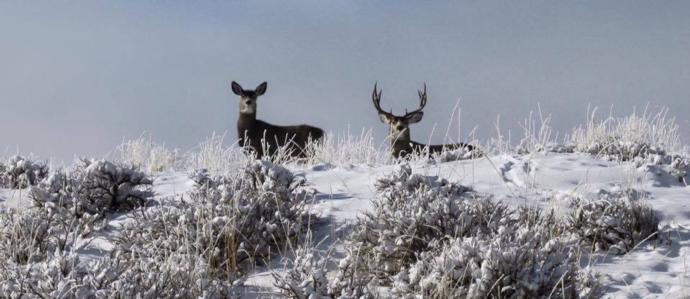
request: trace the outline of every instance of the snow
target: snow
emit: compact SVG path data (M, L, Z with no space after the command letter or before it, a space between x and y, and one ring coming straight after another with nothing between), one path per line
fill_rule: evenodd
M648 298L678 298L690 296L690 275L688 268L690 249L690 188L666 173L659 166L649 165L638 166L632 162L616 162L599 159L589 154L540 152L526 155L497 155L470 160L439 163L422 161L410 164L415 173L437 176L472 188L479 193L486 194L511 206L522 205L553 208L560 214L570 211L568 198L596 194L603 190L612 191L631 188L647 194L646 200L661 217L661 233L667 237L666 243L652 242L642 243L629 253L617 256L600 254L586 256L580 263L588 266L601 275L607 298L641 297ZM318 237L329 236L325 246L334 243L342 226L353 222L362 212L371 208L371 201L377 193L374 184L376 179L393 171L397 165L354 165L338 166L324 164L315 166L293 165L287 166L294 174L305 177L307 186L315 189L317 202L311 208L326 220L316 228ZM154 175L153 188L158 200L184 198L194 185L187 172L168 171ZM0 208L19 208L29 205L28 190L0 189ZM246 281L247 287L272 288L271 269L257 269ZM105 252L112 247L104 234L91 244L88 253ZM126 216L110 220L112 229L118 229Z

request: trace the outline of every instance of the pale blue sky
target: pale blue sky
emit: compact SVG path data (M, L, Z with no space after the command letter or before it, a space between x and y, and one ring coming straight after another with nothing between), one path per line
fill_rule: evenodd
M607 110L612 104L618 114L628 114L634 105L641 109L649 102L669 107L680 123L686 142L690 139L690 1L607 1L508 1L502 2L480 1L265 1L247 2L225 1L50 1L1 1L0 6L0 146L3 153L32 152L44 157L70 160L74 154L102 156L125 139L150 131L156 141L187 150L212 133L227 131L234 138L238 104L228 85L234 79L249 89L264 80L269 81L267 94L258 101L260 119L276 124L310 123L335 132L347 129L374 128L378 138L384 138L386 127L380 123L369 98L375 80L383 89L382 105L398 112L417 105L416 90L426 81L429 88L429 100L423 121L412 128L413 139L426 140L435 124L444 132L453 106L461 99L463 134L476 125L481 139L494 133L493 123L499 114L504 128L520 134L518 123L540 104L544 112L554 114L553 127L564 132L583 121L588 103ZM438 131L433 140L440 141L444 135Z

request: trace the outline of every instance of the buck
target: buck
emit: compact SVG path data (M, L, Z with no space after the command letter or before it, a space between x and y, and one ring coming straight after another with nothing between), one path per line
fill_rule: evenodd
M421 121L423 114L423 110L427 101L427 94L426 85L424 85L423 91L417 91L420 99L420 104L419 108L411 112L407 112L402 116L396 116L392 112L387 112L381 108L380 102L382 90L377 92L377 85L375 84L372 96L372 100L382 122L389 125L389 132L388 137L391 143L390 145L393 156L397 158L403 158L412 153L423 153L428 152L429 154L440 153L444 151L464 148L469 151L473 151L473 146L465 143L450 144L430 145L422 144L411 140L409 125Z
M310 140L318 141L323 138L324 132L319 128L307 125L283 126L276 126L263 121L256 118L257 108L257 99L265 93L267 88L267 82L264 82L257 86L255 90L246 90L233 80L231 84L233 93L240 97L239 112L239 117L237 123L239 145L256 153L257 158L265 157L264 155L274 156L279 149L286 146L287 154L293 157L306 157L305 148Z

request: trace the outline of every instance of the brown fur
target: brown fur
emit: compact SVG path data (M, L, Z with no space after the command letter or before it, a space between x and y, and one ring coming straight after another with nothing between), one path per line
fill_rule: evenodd
M393 156L397 158L404 158L408 156L413 153L425 153L427 150L429 154L436 154L451 150L455 150L460 148L464 148L469 151L473 151L473 146L465 143L447 144L429 145L416 142L413 141L405 142L399 139L392 142L391 148Z

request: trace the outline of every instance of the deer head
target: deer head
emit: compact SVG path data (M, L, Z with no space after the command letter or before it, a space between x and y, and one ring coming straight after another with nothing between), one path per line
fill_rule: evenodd
M423 91L418 91L420 102L419 108L411 112L407 112L402 116L396 116L392 112L387 112L382 109L380 105L380 100L382 91L377 91L377 85L375 84L372 96L372 100L382 122L389 125L389 138L394 141L410 142L410 138L409 125L420 121L424 115L422 110L426 104L427 98L426 85L424 84Z
M239 84L232 80L231 86L234 93L240 97L240 109L239 107L240 114L250 114L248 115L256 114L256 106L257 98L265 93L267 86L267 82L264 82L258 85L255 90L246 90L242 88Z

